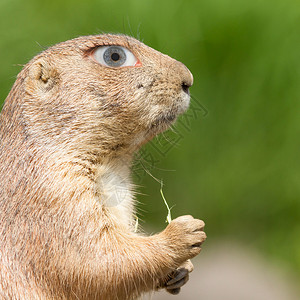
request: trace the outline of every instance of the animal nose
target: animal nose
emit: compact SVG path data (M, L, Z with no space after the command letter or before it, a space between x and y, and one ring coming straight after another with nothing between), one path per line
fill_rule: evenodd
M184 82L182 82L182 88L185 93L189 95L190 95L189 87L192 85L189 85Z
M181 84L182 89L185 93L189 95L189 88L192 86L193 82L193 76L189 69L183 64L182 63L178 63L180 64L180 70Z

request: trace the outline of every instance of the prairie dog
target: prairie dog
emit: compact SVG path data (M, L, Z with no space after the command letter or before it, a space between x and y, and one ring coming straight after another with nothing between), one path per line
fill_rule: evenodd
M188 89L193 83L192 74L183 64L147 46L131 37L119 35L98 35L77 38L55 45L33 58L21 71L6 100L0 116L0 288L0 296L4 299L78 299L129 300L161 287L176 295L187 280L192 267L189 259L199 254L205 236L203 222L190 216L182 216L172 221L162 232L148 237L134 231L134 204L133 187L130 176L130 167L133 155L142 145L167 128L188 108L190 98Z

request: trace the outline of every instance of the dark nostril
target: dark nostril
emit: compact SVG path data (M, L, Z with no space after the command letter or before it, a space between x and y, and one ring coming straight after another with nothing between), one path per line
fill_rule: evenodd
M190 85L189 85L184 82L182 82L182 88L185 93L189 95L190 95L189 89Z

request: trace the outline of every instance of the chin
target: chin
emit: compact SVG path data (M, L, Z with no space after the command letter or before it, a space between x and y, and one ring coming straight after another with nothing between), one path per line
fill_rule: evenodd
M151 139L157 135L169 129L169 128L176 120L179 114L172 112L168 112L157 117L157 118L151 125L146 136L151 136L150 140Z

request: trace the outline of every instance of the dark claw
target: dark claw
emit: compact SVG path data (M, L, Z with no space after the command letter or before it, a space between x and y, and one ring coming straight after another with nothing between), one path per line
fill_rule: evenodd
M187 275L180 280L171 285L169 285L169 282L166 288L167 290L171 290L176 289L181 287L188 281L189 277L189 275Z
M180 293L180 288L175 288L177 289L170 289L172 290L167 289L167 293L168 292L173 295L176 295Z
M174 274L174 278L173 278L167 282L167 286L170 286L179 281L180 281L186 277L188 273L189 273L187 269L183 268L175 271L177 272L175 273Z

